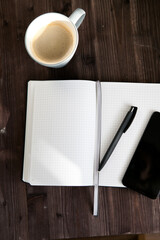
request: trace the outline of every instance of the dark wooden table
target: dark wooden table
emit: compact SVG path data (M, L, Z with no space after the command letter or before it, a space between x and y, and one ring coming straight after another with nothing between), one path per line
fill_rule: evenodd
M33 187L22 182L22 172L25 126L27 82L31 79L89 79L105 81L150 82L160 82L160 0L154 0L59 0L0 0L0 7L0 132L0 240L49 240L54 239L111 235L137 233L149 233L160 232L160 200L151 200L127 189L115 188L100 188L99 195L99 201L100 209L98 217L93 217L92 213L93 197L93 187ZM79 28L80 39L78 48L74 57L68 65L62 69L51 69L38 65L28 55L24 46L24 36L26 28L33 19L43 13L55 11L69 16L76 7L82 7L87 14L83 24Z

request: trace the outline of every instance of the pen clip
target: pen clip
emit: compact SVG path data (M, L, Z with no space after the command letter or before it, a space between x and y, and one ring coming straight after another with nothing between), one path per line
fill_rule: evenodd
M124 134L130 126L135 116L137 111L137 107L133 106L131 106L130 112L132 113L131 117L128 123L123 131Z

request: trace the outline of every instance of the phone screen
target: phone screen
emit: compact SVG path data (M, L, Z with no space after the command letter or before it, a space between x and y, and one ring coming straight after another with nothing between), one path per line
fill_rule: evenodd
M160 188L160 113L158 112L154 112L151 117L144 132L136 150L133 156L126 172L122 180L122 182L125 186L134 190L150 198L155 199L157 196L159 192Z

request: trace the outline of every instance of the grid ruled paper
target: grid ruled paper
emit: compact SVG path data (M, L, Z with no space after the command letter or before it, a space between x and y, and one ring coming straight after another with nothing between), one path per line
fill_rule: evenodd
M25 151L25 161L24 176L23 180L29 182L33 185L46 185L69 186L84 186L93 185L93 172L95 141L96 107L96 83L91 81L71 80L66 80L62 81L30 81L29 83L28 94L34 90L33 103L30 98L27 108L32 110L28 111L26 131L26 145L24 146L31 145ZM28 121L32 114L32 120L28 122ZM25 174L28 170L30 174Z
M124 187L121 181L129 163L132 157L151 115L155 111L160 111L160 84L142 83L135 83L101 82L102 90L102 121L101 144L101 159L102 159L118 129L126 114L129 110L132 105L138 107L137 113L131 125L128 130L124 133L106 164L100 172L99 177L99 185L103 186Z

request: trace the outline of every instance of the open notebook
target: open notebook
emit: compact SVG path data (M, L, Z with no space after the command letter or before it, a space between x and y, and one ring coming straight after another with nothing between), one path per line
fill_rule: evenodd
M28 95L27 110L26 129L23 180L33 185L72 186L87 186L94 185L94 174L97 170L98 163L103 157L115 134L126 114L132 105L137 106L138 110L135 119L127 132L123 135L107 163L99 175L99 186L110 186L119 187L123 186L121 181L143 132L153 111L160 111L160 84L126 83L103 82L99 83L93 81L79 80L64 80L62 81L30 81L28 84ZM100 113L98 107L102 109L102 114L97 114ZM98 134L101 134L101 138L98 138ZM101 104L99 97L102 101L102 107ZM100 152L100 160L99 157L99 150Z

